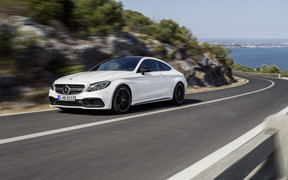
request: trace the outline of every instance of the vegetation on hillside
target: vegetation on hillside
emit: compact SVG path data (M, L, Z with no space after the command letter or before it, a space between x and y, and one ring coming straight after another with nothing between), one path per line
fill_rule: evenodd
M233 64L232 66L232 70L235 71L249 72L254 73L272 73L281 74L281 76L286 77L288 77L288 70L280 71L280 68L278 66L274 65L270 66L266 65L267 64L262 65L262 67L254 69L253 69L250 67L244 66L237 64Z
M48 24L50 20L58 20L62 22L67 24L72 16L73 9L74 7L74 3L70 0L50 0L46 1L40 0L23 0L23 4L25 5L25 9L23 11L26 15L32 18L36 21L42 24Z
M111 32L121 30L124 25L124 22L122 12L123 10L121 2L117 2L113 0L72 0L75 6L72 10L73 16L71 21L72 25L76 25L78 27L76 30L80 30L85 33L88 33L92 35L105 35Z
M229 68L232 68L233 63L233 59L228 57L228 54L231 53L231 49L227 48L224 48L218 45L210 45L210 44L206 42L202 44L202 47L204 52L209 54L211 59L215 58L219 61L226 64L225 65Z
M197 42L197 38L193 35L189 29L184 26L181 26L176 22L171 19L163 19L158 22L153 20L139 12L130 10L123 10L122 2L117 2L114 0L51 0L47 1L39 0L2 0L0 3L0 7L6 7L1 11L9 15L22 15L30 17L39 23L51 25L50 23L55 20L63 24L77 36L81 37L89 35L103 36L108 34L117 32L122 30L130 32L135 32L148 35L164 43L167 43L175 46L178 50L185 51L192 59L197 60L197 56L200 54L210 52L210 54L215 59L224 63L229 67L233 64L233 60L228 57L229 50L219 46L213 46L206 43L202 45Z

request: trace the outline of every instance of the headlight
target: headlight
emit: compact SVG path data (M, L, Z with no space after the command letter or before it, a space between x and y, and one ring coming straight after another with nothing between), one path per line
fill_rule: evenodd
M53 82L51 86L51 90L55 91L54 90L55 88L55 83Z
M87 90L87 92L89 92L101 90L109 86L111 82L109 81L104 81L102 82L98 82L90 85L90 86Z

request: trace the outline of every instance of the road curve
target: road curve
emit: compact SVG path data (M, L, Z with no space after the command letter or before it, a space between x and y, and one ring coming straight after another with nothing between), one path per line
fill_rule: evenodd
M288 105L288 84L286 80L246 77L250 83L237 87L202 93L195 93L187 95L184 105L176 108L168 103L158 103L133 107L130 113L125 115L111 115L106 111L76 111L72 113L66 113L57 110L44 112L5 116L0 116L0 141L6 139L59 129L115 119L123 119L123 120L49 135L0 144L0 179L90 179L124 179L144 179L166 179L227 144L259 124L268 116L279 111ZM270 87L270 88L259 92L259 90Z

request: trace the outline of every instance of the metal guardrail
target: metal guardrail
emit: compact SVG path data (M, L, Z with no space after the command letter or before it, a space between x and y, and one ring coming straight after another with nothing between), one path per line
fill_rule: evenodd
M214 179L219 180L244 180L272 180L270 179L287 180L288 178L288 107L276 114L270 116L263 121L264 129L259 134L243 145L225 157L203 171L191 180L210 180Z
M241 74L250 76L254 76L267 77L281 78L281 74L273 73L255 73L247 72L237 71L233 71L233 73Z
M277 158L277 148L276 143L277 131L272 129L266 131L261 133L245 144L230 154L207 169L191 180L213 180L211 179L220 180L235 180L252 179L256 180L261 179L261 180L268 179L275 179L279 178L283 176L278 169Z

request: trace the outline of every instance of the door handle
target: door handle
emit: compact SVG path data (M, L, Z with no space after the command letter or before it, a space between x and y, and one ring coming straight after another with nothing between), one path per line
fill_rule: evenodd
M160 74L160 77L164 77L164 75L162 74Z

